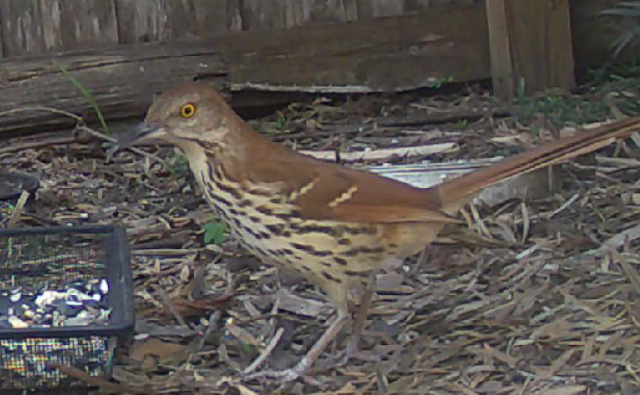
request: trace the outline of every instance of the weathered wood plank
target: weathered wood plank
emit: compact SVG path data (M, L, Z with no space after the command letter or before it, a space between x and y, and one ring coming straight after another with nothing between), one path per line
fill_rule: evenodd
M439 78L451 78L455 81L467 81L487 78L489 74L489 56L484 5L478 4L474 6L447 10L436 10L426 13L325 26L310 26L288 30L270 31L269 33L250 31L219 37L213 43L222 53L230 65L230 81L237 87L247 84L267 84L271 86L282 86L286 92L290 87L332 86L351 87L356 91L374 91L401 90L429 86ZM465 21L465 29L452 27L452 21Z
M261 30L282 29L286 27L285 18L285 14L279 7L280 3L276 5L270 2L266 2L262 0L242 0L242 14L243 30Z
M241 14L241 0L217 0L215 8L211 6L211 0L193 0L196 19L201 30L205 32L205 35L200 34L199 37L208 37L242 31L243 29Z
M237 86L247 83L263 83L288 87L331 85L342 87L345 92L365 88L371 91L415 88L431 84L434 77L454 76L457 81L481 79L489 75L488 48L485 31L482 6L458 11L468 21L477 21L477 26L471 24L471 35L456 29L457 33L447 34L446 24L437 13L388 18L342 25L310 27L274 32L268 35L257 32L245 32L197 41L130 45L91 52L70 53L58 55L55 60L64 64L93 95L108 118L117 119L139 116L147 109L150 96L182 81L197 78L209 78L220 83L223 70L217 51L222 53L231 66L233 81ZM87 102L47 57L0 59L0 88L7 100L0 102L0 112L26 106L49 106L86 115L90 119L94 117ZM0 132L21 128L67 125L67 121L47 114L20 113L0 118Z
M434 9L447 7L470 6L475 4L478 0L356 0L331 0L327 1L311 0L284 0L267 2L258 0L244 0L242 4L242 13L245 30L289 29L302 26L312 26L342 23L351 21L372 19L380 17L399 16L419 12L428 12Z
M5 57L14 56L26 53L42 52L47 50L44 40L43 33L41 26L42 15L41 10L41 3L38 1L28 1L0 0L0 16L3 20L0 24L0 28L3 38L3 53Z
M178 38L206 37L235 32L250 28L263 29L274 26L287 28L308 25L316 25L338 22L344 20L367 19L385 15L454 10L462 6L483 3L479 0L333 0L329 1L309 0L275 0L267 3L256 0L220 0L213 3L209 0L36 0L0 0L0 33L2 49L0 53L6 57L29 53L39 53L52 50L68 50L65 41L74 47L77 40L82 46L93 47L102 42L114 43L117 38L123 43L172 40ZM610 45L626 26L620 18L604 17L598 13L617 4L619 0L571 0L571 23L573 28L576 70L583 74L590 68L599 67L608 60L611 54ZM475 31L475 27L480 26L481 21L464 19L464 29L460 29L459 13L442 12L437 14L451 29L465 30L468 35L484 34L485 28ZM79 33L65 40L61 31L56 32L54 27L80 26ZM630 47L620 57L626 60L634 59L637 51ZM86 18L86 12L96 7L105 10L96 17ZM46 28L49 33L44 34L42 18L61 21ZM275 24L265 20L271 12L281 21ZM112 22L119 20L118 32L113 32ZM99 27L100 34L95 38L94 21ZM113 4L116 4L117 18L112 17ZM487 18L484 14L472 14L472 18ZM245 19L250 22L243 28L243 15L246 11ZM474 59L470 58L465 63L474 63ZM82 20L77 25L75 19Z
M356 3L357 4L358 20L363 20L381 17L405 15L418 12L428 12L439 9L450 9L462 6L471 6L477 3L479 0L391 0L357 0Z
M219 54L209 46L184 42L178 42L168 46L161 43L125 45L91 51L58 54L55 58L57 62L64 64L68 71L90 92L107 119L123 119L139 116L145 112L153 94L157 94L178 83L196 79L208 82L219 88L225 81L226 69ZM45 106L80 114L90 121L96 118L88 102L51 61L49 57L23 57L0 60L0 90L3 98L0 102L0 112L34 106ZM0 116L0 133L27 128L47 128L74 125L69 119L46 112L17 112Z
M571 30L570 25L568 0L540 0L532 1L510 0L487 0L486 5L490 46L493 87L496 95L506 98L513 98L519 88L524 88L524 93L528 94L551 87L570 89L575 85Z
M395 1L357 0L359 19L368 19L380 17L395 16L403 15L405 12L405 2L401 0Z
M282 5L284 9L284 27L289 29L294 27L331 24L340 23L357 20L357 3L351 0L332 0L328 1L308 0L284 0Z
M493 91L498 95L507 98L515 94L517 87L517 81L515 65L512 61L513 58L512 37L509 24L507 6L504 0L486 0L486 10L488 22L490 49L490 59Z
M4 51L3 36L3 30L1 26L0 26L0 58L4 57L5 55ZM0 19L2 14L0 12ZM2 25L2 23L0 23L0 25Z
M487 25L484 4L476 2L475 6L452 9L434 9L428 13L335 25L298 28L290 31L242 32L186 44L182 42L123 48L120 52L109 49L102 51L63 54L61 59L95 95L109 118L122 118L142 115L150 95L178 82L206 73L218 74L217 62L213 49L222 52L230 64L234 86L241 89L255 83L265 90L295 91L320 85L340 88L344 91L406 89L428 85L436 78L453 76L456 82L490 78ZM11 102L3 101L1 110L32 105L48 105L92 115L87 104L45 56L0 60L0 86L4 98L12 98ZM573 5L580 12L590 3L589 16L579 27L581 34L574 40L581 43L594 39L611 24L611 19L598 17L593 5L597 0L584 0ZM62 125L61 119L50 120L50 114L23 114L23 118L0 117L0 130L11 130L22 127ZM32 2L0 0L1 10L7 10L7 4L33 7ZM605 60L606 54L589 59L589 66ZM460 29L456 21L465 21L465 29ZM301 16L310 17L310 11L303 10ZM602 44L599 49L611 51ZM126 67L118 62L132 64Z
M185 1L165 0L116 0L120 40L121 43L131 43L165 41L199 38L203 38L242 30L242 21L240 15L240 0L218 0L214 3L209 0L189 0Z
M115 17L115 6L113 0L35 0L31 1L13 0L0 0L0 14L3 23L0 23L3 39L5 56L14 56L51 51L84 49L107 45L112 45L118 43L118 35Z
M357 4L352 0L331 0L327 1L309 0L282 0L275 2L267 2L259 0L243 0L242 5L242 15L244 30L263 30L288 29L303 26L325 25L357 20Z
M87 49L118 44L118 36L115 5L113 0L38 0L42 3L43 21L43 29L45 37L45 43L50 37L58 35L60 44L47 48L51 50L76 50ZM52 17L59 14L59 18Z
M575 87L576 83L575 74L575 67L573 47L573 39L571 25L569 0L555 0L544 2L546 15L548 20L548 26L538 26L539 31L546 31L540 41L542 47L538 50L548 55L545 79L539 82L540 85L534 86L533 89L543 89L547 87L559 87L569 90Z

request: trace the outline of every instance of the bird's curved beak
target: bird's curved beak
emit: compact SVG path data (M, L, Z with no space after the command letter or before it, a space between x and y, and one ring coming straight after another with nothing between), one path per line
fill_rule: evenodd
M129 147L135 143L145 140L150 137L157 132L161 130L161 128L154 124L143 121L134 128L128 132L121 134L118 138L116 146L118 151Z
M117 152L127 148L139 142L149 139L153 139L153 136L164 130L162 128L155 124L143 121L128 132L122 133L118 136L117 141L107 152L107 156L108 160Z

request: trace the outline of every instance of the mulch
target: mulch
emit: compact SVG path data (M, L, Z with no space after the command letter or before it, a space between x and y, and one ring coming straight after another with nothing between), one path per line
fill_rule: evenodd
M235 241L229 238L219 245L204 244L204 226L214 219L181 155L171 147L147 147L143 149L166 162L128 151L105 161L105 147L99 138L66 134L72 142L29 145L65 136L59 133L3 140L0 150L3 171L21 171L37 175L42 181L34 201L28 204L15 226L41 226L83 224L120 224L126 226L132 251L137 319L133 341L121 347L111 383L92 381L106 392L225 394L466 394L534 394L538 395L629 394L640 392L640 286L638 245L640 192L637 147L629 141L562 166L559 189L545 198L532 201L509 201L497 207L466 207L467 226L451 226L420 256L406 261L400 269L379 274L377 292L362 338L363 358L342 367L323 367L330 356L325 355L303 379L287 384L243 380L240 373L258 357L266 361L255 369L288 367L301 356L325 328L334 311L321 292L294 274L265 266L241 250ZM367 95L347 99L325 98L295 104L251 124L274 139L297 150L372 151L383 148L454 142L457 149L422 156L384 158L386 163L415 163L510 155L582 125L568 122L560 126L554 118L539 112L522 119L520 107L497 102L479 87L446 95L417 93L397 95ZM627 109L619 100L595 121L604 121ZM329 352L336 354L346 345L347 332ZM626 99L637 101L637 93L627 91ZM0 225L7 226L10 216L3 216Z

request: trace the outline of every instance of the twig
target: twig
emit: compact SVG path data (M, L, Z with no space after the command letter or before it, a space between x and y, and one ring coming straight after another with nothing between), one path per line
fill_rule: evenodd
M270 92L304 93L338 93L342 94L351 93L370 93L377 91L367 86L355 85L340 86L328 85L314 85L308 86L286 85L282 85L262 83L255 83L247 82L245 83L234 83L230 84L230 89L232 92L246 90L252 90Z
M29 191L23 190L15 206L11 217L8 223L7 227L10 228L14 227L20 219L22 213L25 205L30 195Z
M403 157L401 158L417 157L439 153L449 153L459 151L459 146L454 142L448 142L444 143L432 144L427 145L408 147L388 148L369 151L339 153L340 162L349 162L370 161L374 160L381 161L386 161L394 157ZM300 151L302 154L325 160L336 161L338 154L334 151Z
M89 375L89 374L77 368L53 362L46 363L49 367L57 369L67 376L75 378L92 386L98 387L103 390L113 393L123 394L124 393L149 394L154 393L149 389L139 389L123 384L118 384L110 382L102 378Z
M215 310L210 316L208 325L199 342L196 351L195 349L192 355L197 354L203 348L206 341L215 328L217 328L221 317L221 310Z
M606 240L601 247L596 249L585 252L584 255L603 255L607 253L610 249L615 249L623 246L626 242L630 242L640 238L640 225L627 229Z
M596 248L574 255L568 257L556 263L563 266L576 265L583 265L586 260L599 258L624 245L625 243L633 241L640 238L640 224L631 228L625 230L617 234L603 242L600 247Z
M281 327L277 329L268 345L265 347L260 356L257 357L243 372L244 375L248 375L257 369L271 354L280 340L284 333L284 329L285 328ZM274 318L270 319L270 325L275 325L275 316L278 311L280 303L280 297L277 297L271 312Z
M76 125L75 130L82 131L99 138L114 143L118 140L114 138L85 126L85 122L82 117L70 112L49 107L39 106L32 106L30 107L23 107L0 112L0 117L20 112L35 111L43 111L66 116L75 120L77 124ZM14 151L26 148L35 148L52 144L68 144L76 140L74 138L64 138L66 139L55 140L51 140L44 142L35 142L30 145L24 144L18 147L11 147L0 149L0 154ZM165 168L170 169L169 165L162 159L154 155L134 147L128 147L133 152L148 157L162 164Z
M48 112L52 113L66 116L76 120L77 123L83 124L84 120L82 117L70 112L53 108L41 106L33 106L29 107L23 107L4 111L0 113L0 117L13 114L15 113L31 111L39 111Z
M192 282L193 286L191 293L192 297L195 299L202 297L205 280L205 273L209 265L197 265L195 269L194 278ZM216 255L215 259L209 264L213 266L218 264L222 258L222 253ZM230 296L233 292L233 281L231 278L228 282L227 290Z
M181 256L196 253L203 250L199 248L185 249L171 249L167 248L161 249L140 249L134 244L132 247L131 255L142 255L175 256Z
M259 356L244 370L243 374L247 375L251 373L257 369L271 354L275 348L282 336L284 332L284 327L279 327L275 334L267 346Z
M59 138L49 139L20 144L7 147L0 149L0 155L2 154L20 151L27 149L31 149L49 146L54 145L64 145L72 143L77 139L74 137L63 137Z
M578 193L574 194L574 195L558 208L552 212L541 215L542 218L549 219L553 218L556 215L563 211L569 206L575 202L580 196L580 195L581 194Z
M163 303L169 310L173 315L180 325L182 325L187 326L186 322L180 313L176 309L174 304L163 289L159 287L158 286L157 291L161 298Z

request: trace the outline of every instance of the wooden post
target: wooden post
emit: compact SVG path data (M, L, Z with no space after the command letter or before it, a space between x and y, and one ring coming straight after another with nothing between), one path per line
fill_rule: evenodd
M548 88L555 87L570 89L575 85L572 41L568 0L485 0L489 35L492 81L495 95L507 99L513 98L518 93L530 94Z

